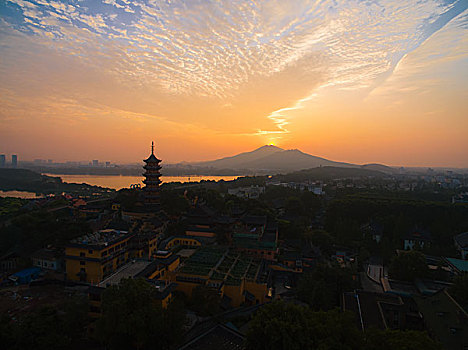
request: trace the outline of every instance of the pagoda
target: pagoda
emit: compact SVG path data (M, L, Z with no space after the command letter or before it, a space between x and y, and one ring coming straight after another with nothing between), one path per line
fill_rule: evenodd
M142 167L145 169L145 173L142 175L146 178L142 182L146 185L143 189L145 205L149 208L159 205L160 199L159 186L161 183L160 177L161 175L159 171L162 167L158 164L162 161L154 156L154 142L152 142L151 151L151 155L143 162L147 163Z

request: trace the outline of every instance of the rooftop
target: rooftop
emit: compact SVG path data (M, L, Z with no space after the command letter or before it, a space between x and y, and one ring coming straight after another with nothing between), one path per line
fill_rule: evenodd
M439 341L443 344L445 349L464 349L468 344L468 326L467 322L468 316L466 312L461 308L445 290L428 297L416 297L415 300L420 310L424 317L425 323Z
M462 248L468 248L468 232L463 232L465 233L458 234L458 235L454 237L454 239L458 245Z
M237 285L241 283L243 279L254 280L260 283L266 283L267 276L263 275L262 263L257 259L240 254L231 252L227 249L213 248L208 248L200 249L189 258L185 262L178 271L182 274L201 276L205 276L213 280L223 281L229 285Z
M112 243L120 240L128 236L128 231L122 231L111 229L102 230L97 232L88 234L71 240L70 243L74 244L85 245L106 246Z
M112 285L118 285L122 279L127 278L132 278L136 276L151 264L153 262L142 260L138 260L129 263L123 266L114 273L108 277L98 284L99 287L106 287Z
M190 341L179 348L179 350L186 349L192 349L215 350L223 349L228 350L240 350L245 349L244 340L244 336L238 332L227 326L218 324Z
M462 272L468 272L468 260L464 260L453 258L446 258L447 261L459 271Z

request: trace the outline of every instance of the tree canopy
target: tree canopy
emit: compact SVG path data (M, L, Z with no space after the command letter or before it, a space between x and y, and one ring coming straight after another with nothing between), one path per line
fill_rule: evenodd
M403 252L398 255L394 257L391 263L389 271L389 275L393 278L408 281L412 281L416 278L426 277L428 270L425 255L418 251L409 251L407 252Z
M107 287L102 296L102 316L98 321L96 330L98 338L111 349L168 349L181 339L182 329L185 317L178 304L173 302L166 310L161 308L155 297L156 289L143 279L125 279L119 285Z

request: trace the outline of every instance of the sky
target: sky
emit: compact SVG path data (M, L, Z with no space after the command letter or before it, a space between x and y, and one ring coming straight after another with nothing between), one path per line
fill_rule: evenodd
M377 1L351 0L316 1L156 0L92 0L52 1L0 0L0 154L18 154L20 160L52 159L56 161L97 159L122 163L139 161L149 155L151 140L155 141L157 156L167 163L213 159L255 149L267 143L287 149L296 149L333 160L362 164L376 162L389 165L468 167L468 1L400 0Z

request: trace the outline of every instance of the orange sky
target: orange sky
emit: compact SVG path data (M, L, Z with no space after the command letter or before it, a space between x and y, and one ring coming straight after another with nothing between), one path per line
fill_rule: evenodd
M0 154L18 153L20 159L88 160L93 159L116 162L138 162L149 153L151 140L155 140L157 156L167 162L208 160L251 150L265 144L274 144L284 148L297 148L305 152L334 160L356 163L377 162L390 165L468 167L468 12L466 2L424 1L420 2L383 1L380 5L353 1L332 2L236 1L217 2L203 1L175 2L111 0L71 2L9 0L0 6L3 18L0 22Z

